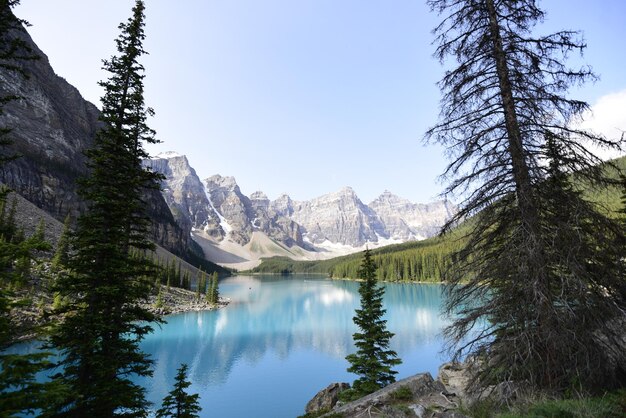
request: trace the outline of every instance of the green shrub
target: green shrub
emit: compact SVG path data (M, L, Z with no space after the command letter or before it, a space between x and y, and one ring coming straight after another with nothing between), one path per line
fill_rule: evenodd
M408 401L412 399L413 399L413 394L409 387L403 386L394 391L390 394L392 398L393 399L399 401Z
M370 393L365 393L358 391L353 388L351 388L346 390L339 393L338 397L340 401L345 403L355 401L365 396Z
M518 411L505 413L497 416L500 418L595 418L599 417L606 418L620 418L626 416L626 388L619 391L597 398L568 399L545 401L534 404L523 408L515 408L520 410Z

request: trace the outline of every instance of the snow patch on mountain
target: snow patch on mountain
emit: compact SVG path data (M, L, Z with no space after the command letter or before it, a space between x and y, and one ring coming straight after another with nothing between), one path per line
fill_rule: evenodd
M217 216L219 220L219 224L227 236L233 229L233 228L215 207L212 202L210 194L205 189L204 192L208 202L211 208L215 213Z
M157 154L156 156L152 156L151 159L167 159L172 158L183 157L183 155L178 153L174 151L168 151Z

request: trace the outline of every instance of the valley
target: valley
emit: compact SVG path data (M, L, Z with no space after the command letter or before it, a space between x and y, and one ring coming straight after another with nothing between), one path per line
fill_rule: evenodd
M143 164L166 177L162 184L162 194L176 220L182 225L191 225L191 236L203 249L207 259L220 265L238 270L247 270L257 266L264 257L285 257L296 260L322 260L361 251L367 248L379 248L387 245L424 239L436 235L441 227L456 211L455 205L448 201L438 201L425 204L416 204L386 191L368 204L364 204L350 187L306 201L295 201L285 193L272 201L260 190L247 196L242 193L234 177L215 175L201 181L186 157L172 151L154 156Z

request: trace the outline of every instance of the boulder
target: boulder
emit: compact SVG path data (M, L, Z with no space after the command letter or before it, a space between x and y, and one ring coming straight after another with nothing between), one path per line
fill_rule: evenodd
M445 385L447 391L455 394L460 397L465 397L467 386L471 378L471 372L470 367L467 363L449 362L441 365L438 372L438 380Z
M338 413L347 418L368 416L368 414L373 417L388 416L392 417L397 411L392 414L388 407L395 402L394 395L399 388L408 388L411 392L413 400L416 405L423 405L427 410L429 406L435 404L430 398L435 396L438 405L440 400L445 401L440 394L445 388L442 383L433 379L430 373L422 373L398 381L360 399L335 408L333 412Z
M322 410L331 410L336 404L340 393L350 388L349 383L333 383L316 394L307 404L305 410L308 413L318 412Z

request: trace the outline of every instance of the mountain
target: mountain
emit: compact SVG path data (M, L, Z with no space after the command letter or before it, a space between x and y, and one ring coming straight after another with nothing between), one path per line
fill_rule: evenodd
M397 196L388 191L386 191L368 205L378 216L392 239L400 241L419 240L427 238L437 234L442 225L453 215L456 207L447 200L434 202L427 204L414 204L407 200Z
M195 171L190 165L186 157L172 152L168 152L154 157L143 163L156 171L163 174L165 178L161 185L162 189L162 194L178 224L183 226L189 231L193 228L211 230L211 236L220 239L224 237L224 232L220 225L219 217L210 204L203 185Z
M337 192L324 195L309 201L299 202L294 202L291 217L294 221L303 226L305 232L304 236L307 241L315 245L327 243L347 245L354 247L359 247L369 242L376 243L382 238L390 238L377 214L369 207L362 203L352 188L346 187Z
M450 202L442 201L425 204L414 204L387 191L367 206L350 187L306 201L294 201L285 193L272 202L261 190L244 196L234 177L214 175L201 182L186 157L170 152L159 155L146 163L167 177L163 184L163 196L179 223L192 225L192 237L203 249L208 259L226 266L238 268L250 268L259 264L262 258L281 256L292 259L309 260L324 259L361 250L366 246L374 247L426 238L435 235L456 209Z
M11 127L10 138L14 143L7 148L10 154L17 154L21 157L4 165L0 171L0 181L37 206L59 220L63 220L68 213L76 217L84 206L77 193L77 180L87 173L84 151L92 146L96 132L100 127L98 108L83 98L77 89L55 73L46 56L33 41L26 30L12 32L10 36L23 40L40 59L18 62L28 77L0 66L0 97L15 96L19 98L6 104L0 117L0 127ZM152 237L156 243L179 255L189 254L195 244L190 239L191 224L181 226L177 223L161 193L155 190L144 195L149 215L153 221Z

